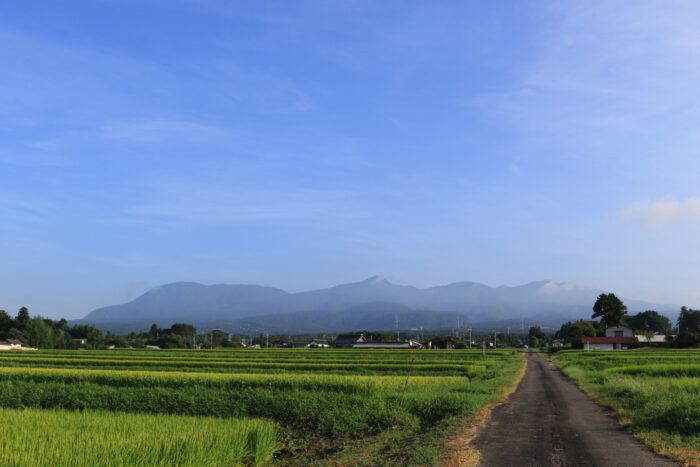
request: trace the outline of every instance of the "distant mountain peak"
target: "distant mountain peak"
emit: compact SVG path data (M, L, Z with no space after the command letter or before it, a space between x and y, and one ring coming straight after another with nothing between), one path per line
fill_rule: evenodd
M205 288L206 286L197 282L189 281L180 281L178 282L174 282L162 285L156 286L147 291L146 293L155 293L171 289L190 288Z
M388 280L383 277L379 275L375 275L361 282L368 284L388 284L389 282Z
M581 288L576 284L572 282L556 282L552 280L547 280L533 283L531 284L538 286L539 292L544 293L565 293L575 291Z

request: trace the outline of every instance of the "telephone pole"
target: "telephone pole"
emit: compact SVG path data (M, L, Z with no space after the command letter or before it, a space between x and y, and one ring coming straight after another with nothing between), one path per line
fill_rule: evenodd
M398 319L398 315L399 314L395 313L395 325L396 339L398 343L400 340L399 328Z

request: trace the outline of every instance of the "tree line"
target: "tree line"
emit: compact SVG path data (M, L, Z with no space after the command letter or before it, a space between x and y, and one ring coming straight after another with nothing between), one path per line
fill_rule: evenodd
M68 325L67 319L53 320L39 316L31 317L27 308L22 306L15 317L10 316L5 310L0 310L0 340L14 339L21 342L24 346L45 349L74 349L78 348L99 349L111 347L118 348L143 348L150 345L166 348L192 348L196 345L207 346L236 346L235 342L228 344L229 335L221 331L214 331L208 334L197 334L195 327L189 324L177 323L168 328L163 329L153 324L148 332L132 333L124 337L109 331L105 334L93 325L83 324Z
M15 339L30 347L54 349L69 349L74 348L78 345L74 339L83 339L89 342L83 346L89 348L101 348L105 339L101 331L94 326L81 324L69 326L65 319L56 321L38 316L30 317L27 307L22 307L13 319L5 310L0 310L0 339Z
M700 310L694 310L685 306L681 307L675 329L670 319L653 310L648 310L629 316L627 308L621 300L612 293L600 295L594 304L592 318L600 318L600 321L588 320L578 320L564 323L555 334L555 339L561 339L575 347L582 347L582 337L589 337L604 336L606 328L616 326L624 326L634 329L639 333L650 337L655 334L669 334L675 331L678 333L672 344L679 347L697 347L700 342Z

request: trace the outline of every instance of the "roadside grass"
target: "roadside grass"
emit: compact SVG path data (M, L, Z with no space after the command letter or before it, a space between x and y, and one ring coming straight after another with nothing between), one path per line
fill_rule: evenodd
M638 351L618 352L593 352L571 351L557 352L551 359L585 391L594 398L615 410L621 420L635 435L658 453L689 465L700 466L700 369L700 350L657 351L643 349Z

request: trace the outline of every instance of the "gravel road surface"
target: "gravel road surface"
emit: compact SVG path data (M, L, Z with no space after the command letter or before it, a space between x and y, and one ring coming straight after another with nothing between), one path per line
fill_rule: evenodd
M621 427L613 415L592 400L558 369L534 352L526 354L527 370L518 388L505 403L495 408L486 426L481 429L470 445L482 453L480 466L661 466L678 465L655 454Z

